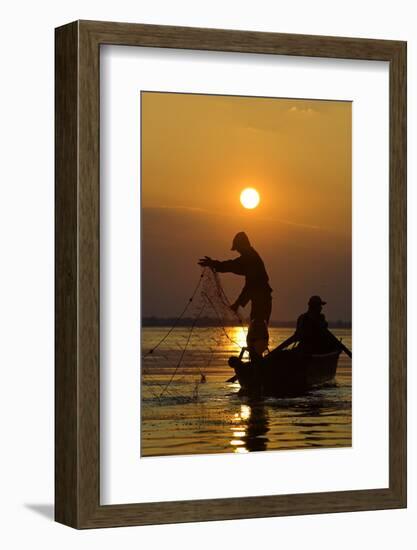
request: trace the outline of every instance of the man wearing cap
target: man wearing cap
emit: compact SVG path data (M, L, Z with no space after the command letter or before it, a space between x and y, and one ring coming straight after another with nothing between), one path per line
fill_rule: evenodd
M260 357L268 346L269 337L268 326L272 308L271 288L269 284L269 278L265 268L264 263L259 255L251 245L247 236L244 232L240 232L234 237L231 250L239 253L240 257L230 260L222 261L214 260L208 257L199 260L199 265L203 267L209 267L220 273L232 273L245 276L245 284L238 298L230 307L235 311L240 307L244 307L251 301L250 324L247 336L247 345L252 358Z
M319 296L315 295L310 297L308 304L308 310L298 317L296 329L293 335L279 345L277 350L282 350L294 343L299 342L298 349L306 353L314 353L325 352L329 346L329 339L328 324L322 311L322 307L326 304Z

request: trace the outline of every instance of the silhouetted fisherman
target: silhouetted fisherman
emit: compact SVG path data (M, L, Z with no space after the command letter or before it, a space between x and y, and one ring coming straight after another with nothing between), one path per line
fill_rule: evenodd
M294 343L298 342L298 349L305 353L325 353L335 348L336 343L342 345L328 330L328 325L325 316L322 312L322 308L326 303L319 296L315 295L310 297L308 304L308 310L298 317L296 329L293 335L280 344L276 349L281 351Z
M268 347L269 338L268 327L272 306L271 288L269 284L269 278L262 260L260 256L251 245L247 236L244 232L240 232L234 237L231 250L239 252L240 256L232 260L220 261L214 260L207 256L198 262L200 266L209 267L220 273L232 273L245 276L245 284L237 300L230 306L234 312L240 307L245 307L251 300L250 324L247 336L247 346L252 360L259 359Z
M277 347L278 351L286 348L292 344L298 342L298 349L306 353L313 353L322 351L324 342L327 341L327 323L326 318L322 312L323 306L327 304L318 296L311 296L308 302L308 310L297 318L297 327L293 335L288 338Z

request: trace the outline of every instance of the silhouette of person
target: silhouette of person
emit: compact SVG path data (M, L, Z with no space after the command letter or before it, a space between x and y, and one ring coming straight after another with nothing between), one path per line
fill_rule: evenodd
M234 237L231 250L239 252L240 256L231 260L222 261L214 260L206 256L198 262L201 267L209 267L220 273L233 273L238 275L245 276L245 284L238 298L231 306L232 311L237 311L239 307L245 307L249 301L251 302L250 323L247 336L247 344L251 360L259 359L268 347L269 338L268 325L272 308L272 290L269 284L269 278L265 268L264 263L260 256L251 245L248 237L244 232L240 232Z
M275 350L282 350L294 343L298 342L298 349L306 353L321 353L328 351L330 338L329 337L328 325L325 316L322 312L322 308L326 303L319 296L315 295L310 297L308 304L308 310L299 316L294 334L279 345Z

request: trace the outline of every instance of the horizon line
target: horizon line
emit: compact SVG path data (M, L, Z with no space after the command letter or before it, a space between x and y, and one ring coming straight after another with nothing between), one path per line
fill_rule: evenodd
M150 323L155 323L161 326L165 323L171 324L174 322L178 327L185 323L189 324L195 321L195 317L185 317L179 320L177 316L171 316L163 317L151 315L152 316L141 316L142 324L143 325L151 326ZM298 319L284 320L274 319L269 322L269 327L275 324L286 325L295 325ZM331 319L326 322L335 325L352 325L352 321L344 319ZM212 323L216 326L219 325L219 320L214 317L201 317L198 323ZM238 323L231 323L228 321L222 324L226 324L229 326L238 326Z

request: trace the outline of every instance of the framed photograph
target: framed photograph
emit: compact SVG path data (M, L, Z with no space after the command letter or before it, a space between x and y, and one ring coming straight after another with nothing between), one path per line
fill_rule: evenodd
M86 21L76 21L56 30L56 520L75 529L398 508L406 507L406 42Z

